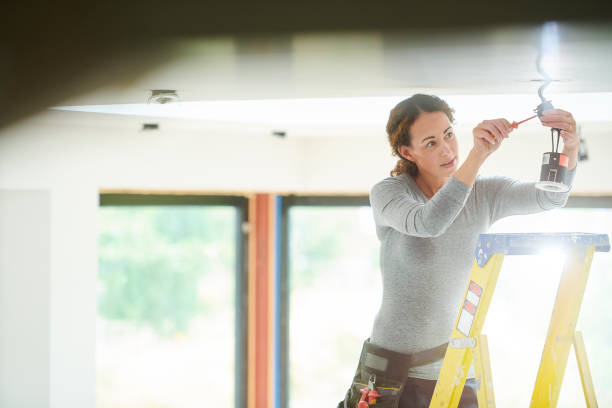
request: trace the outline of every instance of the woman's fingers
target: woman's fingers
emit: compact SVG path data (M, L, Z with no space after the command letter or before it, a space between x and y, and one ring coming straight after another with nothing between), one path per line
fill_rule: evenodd
M503 134L497 126L491 121L484 121L482 124L482 128L487 132L489 137L487 139L490 143L495 144L499 143L503 138Z
M489 126L488 130L489 129L495 138L497 143L498 142L503 138L503 132L495 121L489 120L490 121L485 121Z
M511 133L514 129L509 121L505 119L500 119L500 120L504 126L505 130L505 136L506 138L509 137L509 133Z
M492 123L495 126L498 131L501 140L502 139L506 137L507 137L507 131L505 127L505 125L502 120L498 119L497 120L493 120Z
M576 128L576 123L571 113L560 109L555 109L551 110L544 110L540 119L543 125L548 127L557 128L566 131L570 133L574 132Z
M565 121L547 121L541 123L545 126L563 130L564 131L571 132L575 131L575 122Z
M540 119L543 126L545 126L561 130L560 134L564 142L564 148L575 149L579 149L580 141L576 127L576 121L571 113L560 109L544 110Z
M484 121L493 124L498 131L499 135L503 138L507 138L509 137L509 133L513 130L512 126L508 120L501 118L502 119L498 119L486 121Z
M483 139L484 139L489 143L492 145L497 145L498 143L498 141L494 134L490 131L484 128L485 132Z
M498 122L503 129L504 138L505 138L509 137L509 133L513 131L514 129L511 124L508 120L501 118L503 119L497 119Z
M499 147L504 138L507 138L509 133L513 130L512 125L505 119L495 119L491 120L485 120L478 124L474 130L474 135L478 141L479 139L481 145L490 153Z
M551 117L553 117L558 116L556 117L572 118L572 114L571 113L561 109L550 109L542 111L542 118Z

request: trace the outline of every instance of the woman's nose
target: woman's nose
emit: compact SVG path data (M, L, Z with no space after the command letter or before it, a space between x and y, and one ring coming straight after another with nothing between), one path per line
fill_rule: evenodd
M451 154L452 152L452 147L451 147L449 142L444 142L446 143L443 143L442 153L445 155Z

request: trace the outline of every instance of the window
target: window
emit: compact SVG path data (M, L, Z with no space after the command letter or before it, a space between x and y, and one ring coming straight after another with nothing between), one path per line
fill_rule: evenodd
M545 340L565 257L563 252L552 249L537 256L509 256L505 258L483 331L488 336L496 402L500 407L528 406L530 401ZM612 358L608 345L612 343L612 330L609 325L612 300L609 294L612 289L612 258L609 253L595 252L576 329L583 332L585 344L598 402L602 407L612 404L612 378L608 375ZM607 207L607 200L594 198L587 200L577 198L569 201L566 208L531 215L510 217L499 220L489 232L575 232L606 233L612 237L612 208ZM559 407L568 407L584 406L584 395L573 348L570 353L558 403ZM584 208L585 204L594 208Z
M363 341L369 337L372 323L379 307L381 295L381 283L378 265L378 252L379 244L375 234L373 220L367 197L288 197L283 200L283 212L285 224L284 254L288 256L285 263L285 279L281 283L288 295L281 304L282 322L288 322L288 332L281 332L281 353L288 357L282 360L280 375L281 389L281 402L293 408L335 406L343 397L354 374Z
M379 246L367 197L352 198L332 197L284 197L283 202L283 219L281 299L280 398L280 407L301 408L316 406L334 406L342 399L356 368L362 343L369 335L381 298L379 259ZM528 406L532 393L563 264L563 254L554 250L538 256L509 256L505 259L483 332L488 335L496 401L499 407ZM609 346L612 342L612 329L609 324L612 307L612 255L598 252L594 257L577 327L583 332L592 375L599 404L605 406L612 404L612 379L609 375L609 367L612 362ZM612 234L612 204L609 199L570 198L567 208L525 216L508 217L497 222L489 232L587 232ZM575 355L571 350L559 401L559 408L585 405Z
M99 247L97 349L97 407L198 407L204 405L230 408L243 406L245 377L245 300L244 239L241 230L242 222L246 220L246 199L237 197L119 195L102 194L99 215Z

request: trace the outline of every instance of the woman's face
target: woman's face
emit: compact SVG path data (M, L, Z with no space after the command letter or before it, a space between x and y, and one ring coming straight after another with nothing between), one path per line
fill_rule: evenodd
M410 129L411 137L411 146L401 146L399 152L406 158L416 163L420 172L435 177L449 177L456 171L458 164L458 144L451 124L445 113L441 112L422 112L413 123Z

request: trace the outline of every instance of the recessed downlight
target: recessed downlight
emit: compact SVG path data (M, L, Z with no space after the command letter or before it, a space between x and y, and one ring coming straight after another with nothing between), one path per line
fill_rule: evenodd
M167 90L157 89L155 90L151 90L151 95L148 100L149 103L158 104L165 104L179 101L179 97L176 90Z

